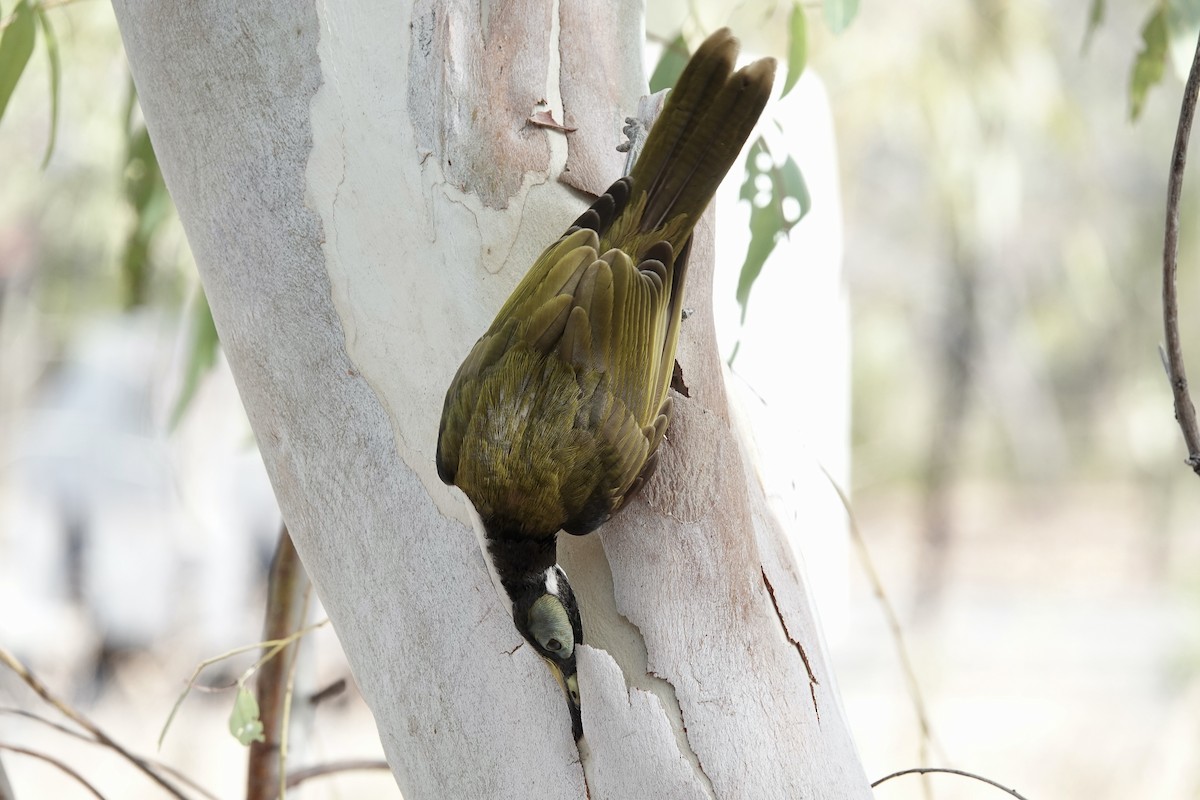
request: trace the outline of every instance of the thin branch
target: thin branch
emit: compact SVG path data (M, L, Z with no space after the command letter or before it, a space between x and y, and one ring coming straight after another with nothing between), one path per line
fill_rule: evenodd
M193 688L211 690L212 687L196 687L195 683L202 671L213 664L242 653L269 647L267 653L246 670L239 679L228 686L218 688L224 690L243 684L265 663L269 661L285 647L292 642L312 631L321 628L329 622L327 618L297 631L282 639L263 641L241 646L213 657L204 660L199 663L188 680L184 690L176 700L159 736L158 745L160 749L170 726L180 707Z
M256 678L256 694L263 736L262 740L250 742L248 756L246 800L267 800L276 795L279 781L282 734L281 729L285 715L287 664L288 656L299 647L295 641L282 651L281 656L263 665ZM267 641L283 639L303 625L307 604L306 600L309 583L286 527L282 526L269 573L263 635Z
M15 800L15 794L12 788L3 764L3 760L0 760L0 800Z
M77 772L62 762L52 757L42 753L24 748L0 743L0 750L3 750L24 755L49 763L75 780L83 786L93 795L100 800L106 800L104 796L90 783Z
M852 539L868 581L883 611L887 625L892 636L907 684L921 733L921 743L918 757L922 764L928 762L928 745L932 744L942 758L947 758L944 750L934 736L928 713L897 615L886 594L860 530L848 496L829 472L821 465L822 471L837 494L847 514Z
M300 769L288 774L286 784L287 788L291 789L310 779L326 776L341 772L371 770L386 770L391 769L385 760L365 760L350 760L333 762Z
M324 688L310 695L307 699L308 703L314 707L321 703L335 698L344 692L347 687L347 682L345 678L339 678L334 681Z
M19 676L36 694L63 714L95 737L98 742L110 748L122 756L170 794L180 800L188 800L186 796L173 784L160 775L154 768L143 759L131 753L111 738L81 713L59 699L14 656L7 650L0 646L0 661Z
M1017 791L985 777L972 773L960 770L945 768L912 768L893 773L878 780L871 784L871 788L875 788L887 781L897 777L912 774L950 774L970 778L995 787L1021 800L1029 800Z
M1200 39L1198 39L1193 61L1185 88L1169 174L1163 264L1163 287L1162 291L1165 335L1165 356L1174 399L1175 415L1188 449L1187 464L1200 476L1200 431L1194 406L1189 396L1178 323L1178 309L1176 283L1179 224L1179 207L1191 127L1200 88Z
M79 740L100 746L105 746L92 736L48 719L27 710L6 707L0 709L0 714L9 714L22 717L39 723ZM219 798L179 770L163 762L150 758L141 757L148 764L174 777L204 797L210 800L219 800ZM6 800L5 796L0 792L0 800Z
M279 782L279 800L286 800L286 771L289 742L291 715L294 693L296 673L300 652L300 646L298 642L284 658L288 661L286 686L283 701L278 764ZM306 585L302 607L302 619L307 616L311 595L312 588L306 577Z

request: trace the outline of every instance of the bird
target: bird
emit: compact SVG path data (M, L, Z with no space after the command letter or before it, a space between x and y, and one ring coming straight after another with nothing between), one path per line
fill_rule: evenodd
M687 62L627 176L618 179L539 256L459 367L447 390L437 438L436 467L442 482L460 487L480 516L492 565L512 604L514 626L550 667L566 695L576 741L582 737L581 705L576 672L576 651L584 638L578 604L556 556L557 533L589 534L620 510L652 473L673 412L670 388L680 331L691 234L760 117L772 89L776 61L766 57L735 71L739 42L726 27L708 36Z

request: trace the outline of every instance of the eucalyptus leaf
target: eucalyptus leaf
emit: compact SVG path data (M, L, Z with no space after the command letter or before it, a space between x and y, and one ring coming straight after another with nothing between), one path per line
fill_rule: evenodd
M674 86L689 58L689 51L685 38L680 34L666 46L652 75L649 82L650 93L654 93Z
M41 166L45 169L52 155L56 141L59 110L59 103L61 80L60 52L57 38L43 6L39 6L36 12L38 21L42 29L49 64L50 84L50 127L46 149Z
M825 20L831 31L835 34L840 34L850 25L857 13L859 4L858 0L823 0L823 8Z
M260 710L255 696L246 686L239 684L233 710L229 720L229 729L231 733L242 745L247 746L256 741L261 742L265 741L264 727L260 717Z
M1142 111L1148 90L1162 80L1168 48L1168 31L1167 8L1165 4L1161 4L1147 22L1142 31L1143 46L1134 62L1130 83L1130 120L1137 120Z
M745 322L750 292L765 263L777 244L811 208L811 198L799 167L790 156L781 164L776 164L764 139L760 136L751 147L746 163L746 175L738 197L751 203L750 225L751 239L739 276L736 296L741 309L741 322ZM795 208L786 202L791 199Z
M125 196L136 216L136 223L125 240L121 261L121 272L125 289L125 304L131 309L146 302L152 266L150 257L153 241L163 223L169 218L173 207L158 164L148 131L143 125L138 125L128 133L124 189Z
M20 0L13 10L10 21L0 37L0 119L2 119L9 100L28 62L34 48L36 28L33 10L25 0Z
M795 85L800 77L806 65L807 51L807 27L806 16L803 6L797 2L793 5L789 20L789 35L787 74L780 97L787 95Z
M171 415L169 426L172 431L177 427L194 397L201 380L215 365L219 346L219 339L205 295L202 290L197 292L193 300L190 312L186 361L182 386Z
M1095 32L1103 22L1106 11L1106 0L1092 0L1089 12L1087 24L1081 49L1085 54L1088 50L1093 36Z

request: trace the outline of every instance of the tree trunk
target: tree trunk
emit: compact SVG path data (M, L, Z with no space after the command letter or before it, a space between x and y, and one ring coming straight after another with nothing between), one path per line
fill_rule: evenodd
M567 226L587 200L570 186L596 192L620 174L619 131L644 89L639 3L504 1L479 6L466 0L371 6L215 0L169 5L115 0L116 12L153 142L192 247L219 332L295 544L344 646L398 782L406 798L866 798L870 794L842 715L829 665L798 571L731 425L710 316L711 219L700 228L693 251L688 305L699 311L685 323L679 358L691 397L676 397L676 415L655 476L639 499L595 536L563 540L559 554L581 599L587 642L578 663L586 737L577 752L561 692L534 652L523 644L489 575L464 497L439 483L432 460L444 389L460 361L538 252ZM526 122L539 109L578 131L567 134Z

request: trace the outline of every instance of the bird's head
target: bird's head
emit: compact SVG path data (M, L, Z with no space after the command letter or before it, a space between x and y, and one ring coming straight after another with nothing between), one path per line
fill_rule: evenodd
M572 717L572 727L576 740L582 735L580 700L576 670L576 646L582 643L582 626L577 604L572 590L564 572L556 563L541 571L526 574L509 589L513 605L514 625L540 656L547 662L567 697Z

